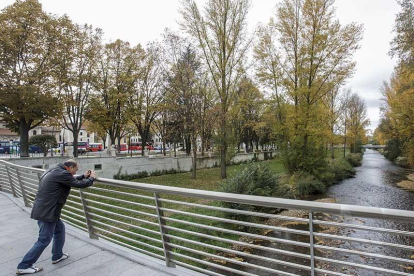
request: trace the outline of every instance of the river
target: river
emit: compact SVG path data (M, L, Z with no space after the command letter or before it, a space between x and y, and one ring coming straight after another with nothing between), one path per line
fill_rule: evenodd
M399 181L406 179L406 175L409 171L395 165L386 159L378 152L374 150L367 150L364 155L362 165L356 169L357 173L354 178L347 179L340 183L329 187L325 194L307 199L312 200L331 198L335 199L337 203L342 204L409 210L414 210L414 193L396 186ZM414 273L414 266L376 258L364 257L357 255L326 250L316 250L316 256L388 269L409 273ZM323 239L316 239L317 244L354 250L407 259L413 259L414 251L396 248L352 242ZM314 231L356 238L414 246L414 238L404 236L341 228L322 228L316 226ZM350 217L332 216L324 214L316 214L317 219L334 221L368 226L402 230L414 232L414 223ZM334 265L317 261L317 267L349 275L368 276L390 275L344 265ZM310 275L309 271L292 268L288 266L274 265L254 259L244 259L250 263L269 267L298 275ZM309 266L309 261L301 259L272 254L271 252L253 250L252 254L280 260ZM269 242L258 242L263 246L297 252L309 255L309 250L304 248ZM308 243L310 238L276 231L272 231L267 236L304 242ZM277 274L266 272L260 269L247 269L244 271L257 275L264 275L268 276ZM287 227L303 230L308 230L308 224L293 224Z

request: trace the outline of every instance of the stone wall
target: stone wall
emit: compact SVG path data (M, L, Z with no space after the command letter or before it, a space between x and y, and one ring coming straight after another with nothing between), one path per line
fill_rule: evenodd
M89 169L96 170L98 177L111 178L119 172L122 174L131 174L146 171L149 173L156 171L169 170L173 169L177 171L191 171L192 158L187 156L181 157L160 156L152 155L153 156L137 157L83 157L77 158L79 169L78 174L83 173ZM7 161L23 166L36 167L47 169L65 161L68 157L57 156L55 157L46 157L12 158ZM271 153L261 152L259 153L242 153L235 155L232 161L237 164L251 160L255 158L259 160L263 160L269 158ZM220 164L219 158L214 157L197 157L197 168L211 168ZM276 154L273 151L272 155Z

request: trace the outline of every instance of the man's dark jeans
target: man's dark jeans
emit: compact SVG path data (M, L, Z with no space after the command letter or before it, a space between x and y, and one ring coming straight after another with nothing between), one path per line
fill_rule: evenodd
M50 243L53 237L52 252L52 261L60 259L63 255L62 251L65 241L65 227L62 221L59 218L58 222L46 222L38 220L39 232L39 236L37 241L29 251L24 257L22 261L17 268L20 269L26 269L31 267L39 258L44 250Z

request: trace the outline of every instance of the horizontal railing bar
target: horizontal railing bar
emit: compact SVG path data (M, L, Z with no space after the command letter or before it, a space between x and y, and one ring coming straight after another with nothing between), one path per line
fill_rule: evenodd
M6 165L14 168L19 168L32 171L39 172L43 173L45 170L36 168L31 168L19 165L16 165L16 164L1 160L0 161L1 162Z
M127 223L117 220L106 217L92 213L88 214L93 217L95 217L110 221L115 222L113 223L121 224L137 229L145 231L149 233L155 234L157 235L161 235L161 233L160 232L149 229L148 229L138 226Z
M24 180L33 185L39 186L38 185L38 181L39 183L38 179L34 179L26 177L22 175L20 175L20 179L23 180Z
M345 216L350 216L376 218L414 221L414 212L410 211L371 207L347 205L341 204L316 202L300 200L295 200L279 198L255 196L217 192L202 190L190 189L149 184L139 183L132 183L127 181L98 178L99 182L113 186L137 189L153 192L179 195L191 197L203 198L236 203L268 207L287 209L296 209L308 211L317 212L337 214Z
M72 220L77 222L75 223L79 223L85 226L85 228L80 228L86 231L88 231L87 228L87 226L85 222L80 221L76 219L66 215L63 213L62 212L61 217L62 217L66 219L67 220ZM77 225L76 224L72 222L72 224L73 224ZM80 227L79 225L76 226Z
M131 249L156 258L163 260L165 260L164 256L153 253L136 247L118 240L114 239L104 235L97 233L93 233L96 235L104 239L121 245L127 247Z
M19 170L20 173L27 176L34 176L37 181L38 179L37 173L35 173L37 174L28 172L21 170Z
M228 233L237 235L250 237L258 239L267 240L274 242L276 242L293 245L303 247L309 248L310 246L309 244L305 243L288 240L269 237L261 235L252 234L244 232L237 231L221 228L210 226L199 224L181 220L171 218L167 217L161 217L164 219L168 221L172 221L180 223L197 227L211 230L215 231Z
M37 194L37 190L28 186L26 186L23 188L27 191L30 191L34 194L36 195Z
M246 247L250 247L256 249L271 252L278 254L282 254L297 257L299 258L310 259L310 255L283 250L270 247L267 247L253 244L242 242L235 240L227 239L214 236L196 232L189 231L184 229L174 227L165 225L166 226L163 226L164 229L177 231L191 235L223 242L226 242L231 244L235 244Z
M143 199L154 200L154 198L149 196L140 195L136 194L131 194L131 193L114 190L107 189L98 187L91 186L93 187L89 187L89 189L94 190L106 192L112 193L120 195L124 195L132 197L140 198Z
M183 250L196 254L202 255L208 257L222 260L228 262L236 264L241 266L258 269L269 272L274 273L276 272L281 275L291 275L293 274L274 269L249 263L250 262L243 262L225 257L208 253L207 252L199 251L194 249L179 245L170 243L165 243L171 247L177 248Z
M79 201L81 201L81 197L80 196L76 196L72 194L69 194L68 198L75 199Z
M389 220L403 220L414 221L414 212L410 211L382 208L349 205L330 203L316 202L269 197L254 196L201 190L172 187L134 182L134 183L126 181L102 178L98 177L97 181L110 186L137 189L152 192L180 195L190 197L203 198L221 201L260 206L285 209L295 209L307 211L337 214L345 216L350 216L374 218L379 218ZM15 168L21 168L28 170L39 172L44 172L44 170L24 167L0 160L0 162Z
M393 275L412 276L413 274L406 273L392 270L381 268L376 267L367 265L359 264L343 261L332 259L320 257L315 257L315 260L330 263L334 263L348 266L360 268L383 273L388 273Z
M199 218L212 220L221 222L234 224L252 227L264 229L271 229L277 231L296 234L303 235L308 235L309 237L309 231L305 231L293 229L279 227L261 224L246 222L234 220L223 218L204 215L197 214L189 212L177 210L166 208L158 208L161 210L167 212L171 212L173 213L186 215Z
M122 203L129 204L133 205L150 209L155 210L156 210L156 207L151 205L144 204L131 201L115 198L113 198L105 196L95 194L87 192L83 192L83 194L99 198L104 199L110 200Z
M323 269L315 268L315 272L323 273L325 275L329 275L344 276L349 276L349 274L345 274L337 272L327 270Z
M89 209L101 212L112 215L125 218L125 219L132 220L134 221L159 227L159 224L157 223L144 220L128 216L113 212L105 210L100 209L95 207L89 206L88 205L88 209Z
M73 201L74 200L67 199L67 201L65 202L77 205L81 207L83 207L83 205L81 203ZM82 211L83 213L83 210Z
M143 235L133 232L108 224L107 224L103 222L97 221L99 220L90 219L91 222L99 224L106 227L110 227L111 229L115 229L122 232L132 235L139 238L149 240L154 242L161 243L162 245L162 240L158 240L154 238Z
M12 191L9 186L4 186L6 185L3 186L2 184L1 189L4 190L2 191L7 190L7 192L11 193Z
M191 261L196 262L209 266L217 268L221 270L222 270L238 274L246 276L260 276L260 275L248 273L220 265L210 262L205 261L188 256L184 254L176 253L178 252L173 252L171 251L170 253L171 255L179 257L190 260ZM173 258L172 262L174 260ZM298 275L293 275L296 276Z
M66 204L64 207L65 208L61 210L64 210L66 208L73 210L77 212L79 212L83 214L82 218L85 219L84 215L84 211L82 207L82 209L78 209L72 206ZM82 216L76 213L74 213L80 216Z
M30 183L25 182L27 181L22 180L22 183L24 183L24 187L29 187L37 191L38 190L38 186L37 185L33 185Z
M263 261L269 262L274 264L287 266L306 270L311 270L310 266L306 266L294 263L282 261L280 260L264 257L258 255L250 254L239 251L234 250L221 247L208 244L195 241L188 239L183 238L168 234L164 235L170 238L178 240L188 243L203 247L207 247L215 250L229 253L250 258L257 259Z
M135 210L122 207L114 205L112 205L104 203L89 199L85 199L83 200L89 203L94 203L99 205L104 206L111 208L118 209L116 210L121 210L129 212L136 214L138 214L155 218L158 218L158 216L153 214L143 212Z
M391 234L402 235L414 237L414 232L405 231L393 229L380 228L368 226L342 223L331 222L318 220L314 220L314 224L330 226L335 226L343 228L349 228L363 230L369 231L376 232Z
M159 201L169 203L177 204L194 207L197 207L209 210L219 211L237 214L267 218L271 218L290 221L295 221L308 223L309 221L308 219L302 218L285 216L255 212L241 210L219 207L206 205L187 202L178 201L174 200L164 199L160 198Z
M146 243L135 240L131 238L126 237L112 232L98 227L94 225L91 226L91 227L96 230L115 236L122 239L127 240L136 244L150 248L154 250L159 250L157 251L163 252L163 248L160 248Z
M376 245L393 247L398 248L409 250L414 250L414 247L405 245L389 243L387 242L375 241L366 239L354 238L350 237L333 235L321 233L314 233L314 236L332 239L339 240L343 240L347 241L358 242L368 244L372 244Z
M221 274L211 271L200 268L189 264L172 259L171 262L182 267L184 267L188 269L197 271L203 273L207 275L216 276L227 276L222 274Z
M68 216L72 218L83 222L85 221L85 217L81 215L71 212L67 211L69 210L62 209L62 213L63 212ZM68 207L70 206L66 206L64 207ZM80 219L77 219L78 217ZM75 218L76 216L77 218Z
M369 257L390 260L403 263L414 265L414 260L405 259L396 257L389 256L373 253L366 252L341 248L336 248L320 245L314 245L314 248L326 250L328 250L340 252L352 254Z

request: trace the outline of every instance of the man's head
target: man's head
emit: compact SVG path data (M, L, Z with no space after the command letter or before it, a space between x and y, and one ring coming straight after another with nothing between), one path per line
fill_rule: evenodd
M75 175L78 170L78 166L75 160L71 159L68 160L63 163L64 167L65 165L66 170L70 172L73 175Z

